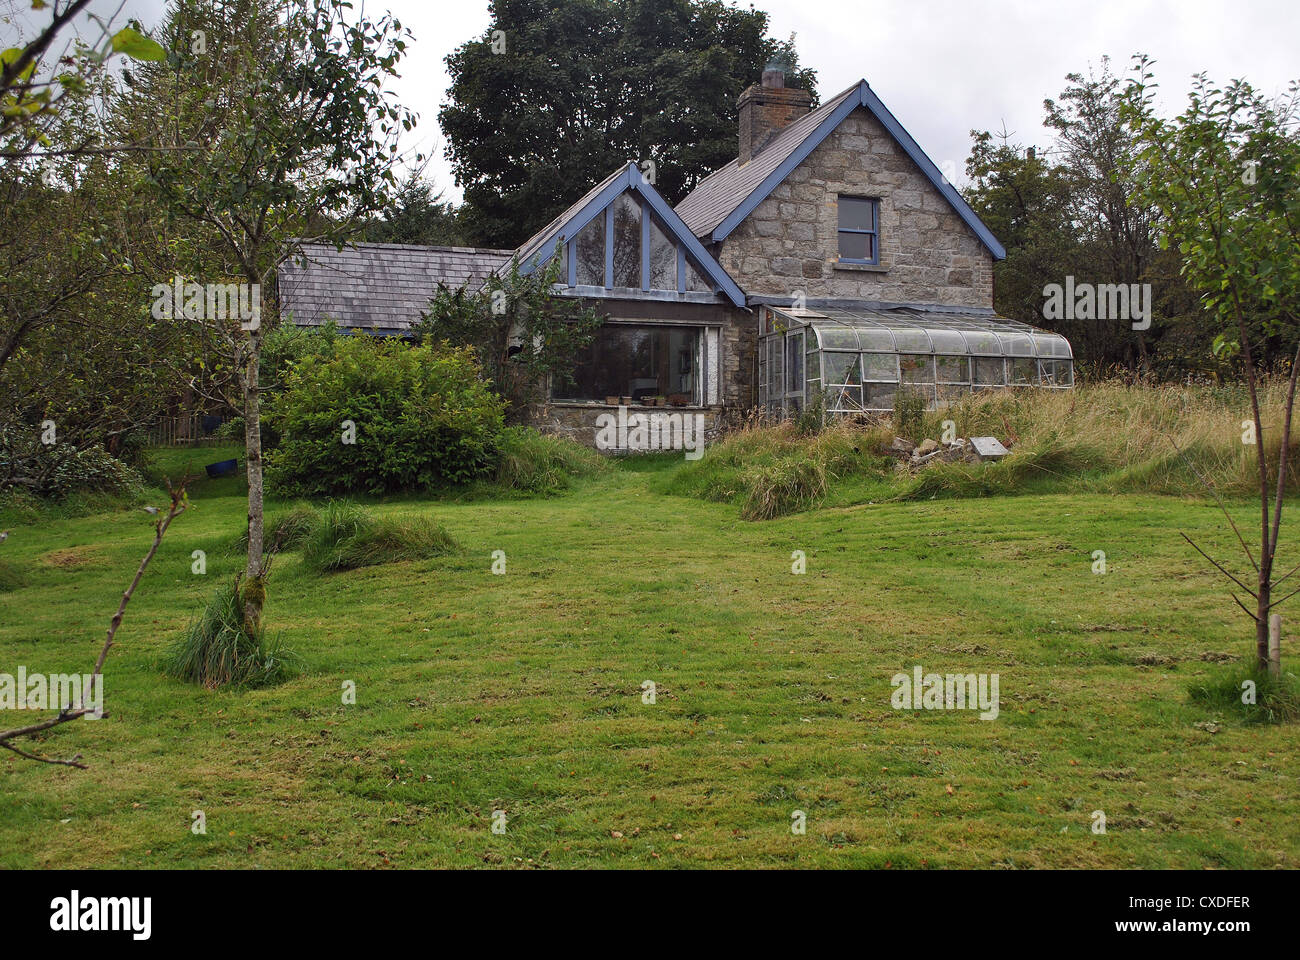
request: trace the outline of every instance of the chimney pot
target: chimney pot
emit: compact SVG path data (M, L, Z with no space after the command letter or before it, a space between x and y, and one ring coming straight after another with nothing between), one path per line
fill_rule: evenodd
M765 88L773 89L785 87L785 75L783 69L770 67L764 70L761 77L761 85Z

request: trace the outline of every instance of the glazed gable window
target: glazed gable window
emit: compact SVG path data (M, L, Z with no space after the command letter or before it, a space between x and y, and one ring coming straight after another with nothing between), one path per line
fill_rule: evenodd
M838 199L838 256L840 261L850 263L879 264L878 226L879 222L879 201L875 199L840 195Z

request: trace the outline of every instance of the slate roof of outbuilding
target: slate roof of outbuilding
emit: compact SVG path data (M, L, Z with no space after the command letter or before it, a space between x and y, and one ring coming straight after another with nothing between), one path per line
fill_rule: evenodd
M511 257L514 251L459 247L439 247L398 244L360 243L337 249L333 244L305 244L302 256L283 262L279 271L281 314L288 321L300 325L320 325L331 319L344 329L404 331L417 322L440 283L453 288L468 284L474 288Z

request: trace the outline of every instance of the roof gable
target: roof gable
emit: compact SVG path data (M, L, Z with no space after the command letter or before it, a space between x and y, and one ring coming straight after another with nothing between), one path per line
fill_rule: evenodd
M730 276L703 246L682 219L649 182L635 162L629 161L626 165L608 176L517 250L513 258L519 265L520 273L528 274L551 258L558 245L568 244L594 219L612 205L617 198L626 192L638 194L664 227L670 239L686 251L708 279L714 283L736 306L745 306L745 294Z
M726 238L744 219L858 107L866 107L997 260L1005 258L1005 249L863 79L784 129L756 156L743 166L735 159L700 183L675 209L689 229L696 236L718 242Z

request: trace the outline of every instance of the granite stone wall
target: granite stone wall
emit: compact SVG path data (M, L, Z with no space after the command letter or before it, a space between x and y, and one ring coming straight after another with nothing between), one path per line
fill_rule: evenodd
M780 184L722 244L717 259L748 295L790 297L801 290L809 298L837 298L992 308L992 255L870 112L859 107ZM879 198L880 266L838 264L838 194Z

